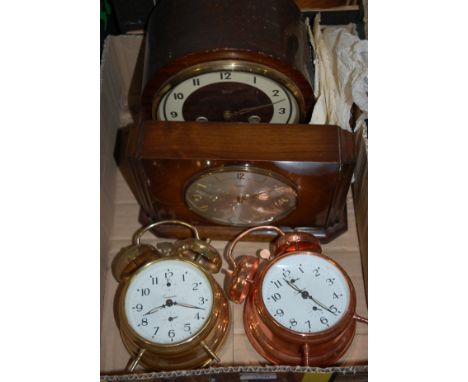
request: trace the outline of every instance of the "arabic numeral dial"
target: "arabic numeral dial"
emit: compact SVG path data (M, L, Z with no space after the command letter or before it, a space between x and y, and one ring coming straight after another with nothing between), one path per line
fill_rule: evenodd
M165 259L153 263L139 271L131 280L124 296L125 312L129 326L141 337L145 340L157 344L175 344L189 339L201 331L211 314L213 306L213 292L210 281L205 273L190 262L178 259Z
M336 266L325 258L307 253L299 253L281 257L272 263L267 269L262 284L262 297L266 308L272 319L288 330L300 333L316 333L327 330L337 324L346 312L349 301L349 292L348 285L343 275Z

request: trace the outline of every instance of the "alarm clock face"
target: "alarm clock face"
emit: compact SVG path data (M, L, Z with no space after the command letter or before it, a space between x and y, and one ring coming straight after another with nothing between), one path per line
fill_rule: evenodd
M256 123L295 123L299 121L300 114L294 94L298 92L294 84L283 76L269 68L263 67L252 63L234 62L229 63L221 62L215 62L188 69L169 81L168 85L161 87L166 91L163 96L157 97L153 109L153 117L159 120L178 121L196 121L200 122L215 121L245 122Z
M124 305L126 317L131 328L141 337L146 340L159 345L169 345L181 343L193 337L205 327L211 314L213 303L213 290L210 282L205 273L188 261L176 259L162 259L151 263L141 269L132 279L126 292Z
M273 262L265 274L262 285L261 295L267 311L278 324L294 332L305 334L322 332L336 325L348 310L350 299L350 291L345 276L331 261L310 252L298 252L278 258L277 262Z
M248 166L228 166L204 173L195 178L187 187L185 193L185 199L188 206L192 211L210 221L220 224L225 224L235 226L252 226L275 221L284 217L295 209L297 202L297 192L293 183L279 174Z

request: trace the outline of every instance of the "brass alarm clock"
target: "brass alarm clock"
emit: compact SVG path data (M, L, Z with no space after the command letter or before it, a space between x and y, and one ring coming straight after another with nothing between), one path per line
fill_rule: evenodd
M297 6L293 0L260 0L253 2L249 0L228 1L220 0L160 0L149 17L146 38L146 55L142 99L144 118L172 121L278 123L295 123L305 120L310 114L313 100L310 76L311 58L305 25Z
M128 370L133 371L138 364L149 370L169 370L201 367L220 361L217 352L223 344L230 326L230 315L228 303L223 291L211 275L221 269L221 258L217 251L205 241L201 240L196 228L184 222L171 220L154 223L144 227L135 233L132 245L122 249L113 263L113 272L120 284L116 297L116 317L123 342L133 359ZM194 232L196 237L178 241L173 244L165 243L160 250L148 244L140 244L140 237L147 231L156 226L172 224L180 225Z
M340 359L349 347L353 339L357 321L367 323L367 319L361 317L356 314L356 294L351 280L342 267L334 261L321 253L319 241L313 236L303 232L285 233L275 226L259 226L245 231L232 242L227 251L227 257L230 263L230 280L228 284L228 294L231 300L237 303L245 302L244 311L244 329L249 340L258 353L273 364L279 364L313 366L330 366ZM233 256L233 250L238 241L253 231L266 229L280 235L274 245L275 249L271 255L267 249L260 253L267 261L260 269L258 258L251 256L242 256L235 260Z

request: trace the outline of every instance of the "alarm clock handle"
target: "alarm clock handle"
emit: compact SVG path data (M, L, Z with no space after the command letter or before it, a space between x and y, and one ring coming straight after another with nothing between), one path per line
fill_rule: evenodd
M200 237L197 229L193 226L185 222L177 220L164 220L152 223L151 223L143 227L137 231L136 231L134 235L133 234L132 243L135 245L140 245L140 240L143 234L155 227L162 225L169 225L167 224L180 225L185 226L185 227L190 229L194 234L196 239L200 241Z
M236 263L233 256L233 252L234 248L241 239L251 233L255 231L264 230L268 230L277 232L279 235L284 236L285 234L282 230L275 226L258 226L246 230L244 231L235 238L230 244L226 253L226 256L231 267L234 269L236 268Z
M246 298L250 292L250 287L254 280L259 264L259 260L257 257L249 256L241 256L236 263L232 254L235 246L242 238L252 232L262 230L268 230L277 232L279 235L283 236L284 232L277 227L273 226L258 226L246 230L237 236L230 244L226 252L227 258L230 264L231 269L226 271L230 278L230 282L228 284L228 295L231 301L238 303L242 303ZM261 258L269 258L270 254L268 250L264 250L263 254L261 254Z

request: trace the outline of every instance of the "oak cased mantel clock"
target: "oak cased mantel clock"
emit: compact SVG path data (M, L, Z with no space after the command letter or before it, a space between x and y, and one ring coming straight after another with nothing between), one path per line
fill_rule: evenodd
M180 219L196 226L201 236L217 239L231 239L248 227L265 224L275 224L286 232L298 229L311 233L327 242L347 229L345 203L355 161L353 135L336 126L306 125L314 102L311 84L311 57L306 27L293 0L225 1L160 0L149 18L144 48L144 67L138 120L134 125L121 133L117 149L119 165L141 207L140 221L144 224L165 219ZM187 235L185 227L157 227L158 235L182 238ZM254 238L269 238L269 232L256 232Z

